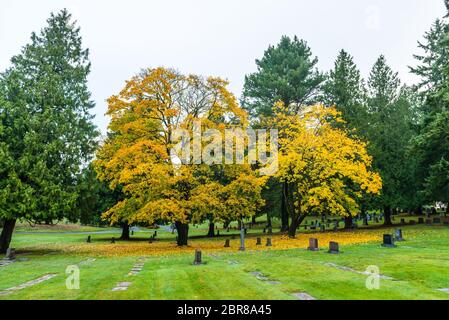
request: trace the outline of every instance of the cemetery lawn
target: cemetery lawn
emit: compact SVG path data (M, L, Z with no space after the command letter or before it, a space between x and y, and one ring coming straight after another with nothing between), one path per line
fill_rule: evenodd
M397 243L397 248L384 248L380 246L383 233L393 232L393 229L360 229L354 232L345 232L313 234L319 238L321 251L317 252L305 251L310 234L299 233L297 241L273 235L273 247L255 247L255 235L263 236L263 244L266 236L258 229L249 230L247 241L248 251L238 252L238 239L231 240L231 248L222 248L225 237L212 239L199 238L190 240L190 247L180 250L171 249L166 252L143 250L154 245L173 249L173 236L169 231L158 230L158 240L150 245L146 239L154 230L144 230L136 232L134 241L109 244L112 236L119 237L119 230L110 229L110 233L92 233L92 243L87 245L85 233L20 232L14 233L12 245L19 252L15 262L0 267L0 299L297 299L293 294L306 293L318 299L449 299L449 293L437 290L449 287L449 228L445 226L416 226L401 226L406 241ZM380 280L380 288L372 290L366 288L367 274L360 274L370 266L377 266L381 274L391 278ZM70 265L78 265L80 270L80 290L70 290L66 289L66 268ZM5 294L5 290L49 274L55 274L52 279ZM345 238L355 239L340 245L341 254L327 254L328 240L334 238L342 244ZM202 249L204 265L193 266L193 252L197 247ZM144 267L134 275L128 274L141 257L145 259ZM111 291L120 282L131 282L125 291ZM192 229L192 235L204 234L204 229Z

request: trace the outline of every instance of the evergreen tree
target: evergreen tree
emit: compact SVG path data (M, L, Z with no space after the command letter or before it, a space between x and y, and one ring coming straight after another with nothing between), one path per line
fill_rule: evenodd
M417 160L417 176L420 186L421 195L428 203L440 201L449 205L449 168L448 164L449 156L449 147L447 143L449 132L448 124L449 114L449 62L448 58L449 50L449 23L445 19L436 21L429 31L425 35L426 43L417 45L425 51L423 56L415 55L420 65L410 70L421 77L421 93L425 100L422 112L423 113L419 136L414 139L411 151ZM445 4L449 13L449 1L445 0Z
M400 88L401 84L397 74L387 65L385 56L380 56L372 68L368 82L368 98L369 118L367 124L368 132L369 150L374 159L373 166L381 174L383 185L381 196L377 200L384 212L386 225L391 225L391 211L403 205L405 201L403 191L405 184L409 178L407 148L410 140L413 136L413 128L411 120L413 116L413 107L409 94L410 90L406 87Z
M316 66L318 59L312 55L311 49L304 40L299 40L296 36L292 39L284 35L277 46L271 46L266 50L262 59L256 60L257 72L247 75L244 83L242 104L252 117L257 119L262 116L273 116L272 108L275 102L281 101L287 106L291 107L291 112L296 113L300 110L301 106L314 102L319 92L320 86L324 80L324 75L317 70Z
M77 183L83 167L89 162L96 147L95 139L98 135L89 111L94 105L87 87L87 77L90 71L90 64L88 58L88 50L83 49L79 30L71 20L71 16L65 9L57 14L52 14L48 20L48 25L38 34L32 32L31 43L25 46L20 54L12 58L12 67L1 76L2 141L0 159L0 215L5 221L0 243L0 252L5 252L9 244L16 220L21 218L38 222L50 222L54 219L60 219L73 213L78 197Z
M350 129L355 129L357 133L364 133L367 109L365 101L366 95L363 80L357 67L353 60L353 57L343 50L341 50L334 64L334 69L330 71L329 76L324 86L324 95L323 99L326 104L330 106L334 106L342 113L342 117L346 122Z

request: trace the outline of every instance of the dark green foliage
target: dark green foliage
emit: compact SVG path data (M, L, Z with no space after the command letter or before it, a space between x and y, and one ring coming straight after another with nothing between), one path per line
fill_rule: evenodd
M108 223L101 219L101 215L113 206L118 202L123 199L123 193L119 190L111 190L107 183L99 181L95 172L91 165L85 169L78 183L78 195L77 204L73 213L72 219L76 222L78 221L86 225L104 225Z
M292 39L284 35L277 46L271 46L266 50L262 59L256 60L257 68L257 72L246 76L244 85L242 102L243 106L253 118L268 117L273 115L272 108L275 102L282 101L286 105L291 106L292 112L298 112L302 105L309 104L315 100L319 91L320 86L325 78L316 68L318 60L312 53L306 42L295 37Z
M342 113L343 118L350 129L353 129L362 136L366 135L366 128L365 124L367 115L366 96L363 80L358 69L353 60L353 57L343 50L341 50L334 64L334 69L330 71L329 76L324 86L324 93L323 98L325 105L334 106Z
M379 206L383 206L387 212L390 208L408 208L415 205L410 203L413 198L414 178L412 173L415 165L413 159L406 153L409 143L416 133L416 127L415 123L417 116L415 112L419 101L411 89L405 86L400 89L400 81L397 75L386 63L385 57L380 56L373 67L368 82L368 96L369 117L366 124L369 151L373 158L373 167L381 174L383 185L381 196L377 199Z
M70 20L70 14L65 10L48 18L48 25L38 34L32 33L31 43L22 48L22 52L12 58L12 67L1 75L0 82L1 139L0 152L0 217L12 219L23 218L37 222L61 219L73 213L78 197L77 185L82 169L91 159L96 146L95 140L98 135L89 111L94 106L87 85L87 77L90 71L88 51L83 49L78 29Z

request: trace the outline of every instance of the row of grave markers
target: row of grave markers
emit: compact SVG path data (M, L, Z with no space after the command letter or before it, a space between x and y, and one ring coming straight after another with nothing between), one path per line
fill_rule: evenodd
M383 240L382 247L393 247L397 246L393 243L396 241L404 241L401 229L396 229L394 235L388 234L383 234ZM319 251L318 238L309 238L309 245L307 250L312 251ZM335 254L340 254L339 246L338 242L330 241L329 244L329 248L328 253ZM198 265L202 264L202 255L200 249L196 249L195 254L194 265ZM224 247L230 247L230 240L226 238ZM272 246L271 238L267 238L266 246ZM262 245L261 238L256 238L256 245ZM244 245L244 241L239 250L243 251L245 250Z

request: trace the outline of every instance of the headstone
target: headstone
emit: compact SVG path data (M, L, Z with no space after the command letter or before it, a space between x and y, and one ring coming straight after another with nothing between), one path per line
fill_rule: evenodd
M267 238L266 241L266 246L272 246L272 239L271 238Z
M339 244L336 242L331 241L330 243L329 241L329 251L327 252L334 254L338 254L339 252Z
M224 247L227 247L225 248L230 247L230 240L228 239L227 240L226 238L225 243Z
M111 243L115 243L115 238L113 237L112 236Z
M424 218L420 217L419 219L418 217L418 224L423 224L424 222Z
M201 250L197 249L195 251L194 265L198 265L202 263L202 259Z
M8 248L6 252L6 254L5 259L10 260L14 260L16 256L16 253L15 248Z
M261 239L259 236L256 241L256 245L261 245L262 243L261 244Z
M309 245L308 250L313 251L317 251L319 250L318 245L318 239L314 238L310 238L309 241Z
M396 247L396 245L394 243L394 239L392 235L390 234L384 234L383 237L383 242L382 246L385 247Z
M87 243L91 243L91 237L90 234L87 238Z
M396 229L395 232L395 241L404 241L402 234L402 230L400 229Z

